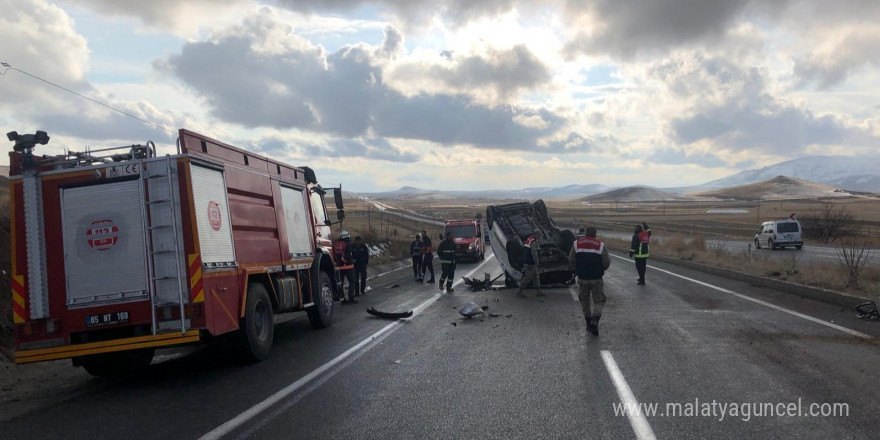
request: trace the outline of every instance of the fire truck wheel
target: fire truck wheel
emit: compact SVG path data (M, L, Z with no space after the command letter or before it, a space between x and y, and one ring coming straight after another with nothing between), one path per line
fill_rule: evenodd
M79 359L77 363L81 364L88 373L94 376L101 377L116 377L125 375L140 369L145 368L151 363L154 353L154 349L141 349L129 351L86 356Z
M327 274L323 270L317 278L317 284L314 289L314 305L306 309L311 326L315 329L319 329L331 325L333 316L333 293L331 280Z
M248 287L245 316L241 323L241 328L239 332L238 349L242 358L248 362L256 362L268 358L272 348L274 333L273 311L271 301L264 285L259 283L251 283Z

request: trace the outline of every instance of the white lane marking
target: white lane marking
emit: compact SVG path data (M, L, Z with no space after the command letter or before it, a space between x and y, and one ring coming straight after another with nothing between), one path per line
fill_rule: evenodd
M328 371L336 365L345 360L384 334L392 332L401 327L406 320L398 320L389 324L339 355L311 372L228 421L202 436L199 440L210 440L222 438L242 425L260 414ZM439 292L413 310L413 318L439 299L445 293ZM495 254L490 254L483 262L466 275L470 277L485 264L492 260ZM460 280L453 284L454 286L464 281Z
M631 411L627 411L627 416L637 438L641 440L656 440L653 430L642 412L634 409L639 408L639 403L632 392L623 375L610 352L607 350L601 350L601 356L608 372L611 377L617 392L619 398L624 407L631 409Z
M653 266L647 266L653 269L686 280L726 293L730 294L743 299L786 313L844 332L864 339L874 339L872 336L832 323L807 315L761 300L745 295L717 286L678 274ZM614 255L614 257L625 260L629 259Z

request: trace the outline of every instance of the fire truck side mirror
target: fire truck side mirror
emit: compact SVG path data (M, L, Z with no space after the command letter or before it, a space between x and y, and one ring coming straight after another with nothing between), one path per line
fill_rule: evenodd
M344 209L340 209L338 210L337 211L337 218L339 222L342 222L344 220L345 216L345 214Z
M334 188L334 198L337 210L343 210L343 201L341 185L340 187Z

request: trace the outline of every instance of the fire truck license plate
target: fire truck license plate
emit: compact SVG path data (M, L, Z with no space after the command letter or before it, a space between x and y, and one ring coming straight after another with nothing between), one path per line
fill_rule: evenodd
M129 312L125 311L120 312L116 312L104 314L93 315L87 316L87 326L91 327L108 325L129 322Z

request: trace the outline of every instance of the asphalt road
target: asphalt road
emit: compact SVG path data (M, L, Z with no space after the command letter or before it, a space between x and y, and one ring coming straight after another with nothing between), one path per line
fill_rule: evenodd
M707 239L706 244L709 249L719 247L734 255L738 255L747 251L766 253L768 259L786 262L796 258L798 263L819 265L840 264L841 260L837 248L829 245L805 245L800 251L793 248L778 249L771 251L764 244L761 249L756 249L753 242L742 240ZM618 239L629 240L633 234L617 231L600 231L598 235ZM870 247L867 251L872 257L867 264L874 265L880 265L880 249ZM663 238L655 236L654 240Z
M254 365L239 365L210 350L200 349L155 363L142 375L113 381L92 379L93 390L0 423L4 439L124 438L397 439L450 438L526 439L541 438L835 438L874 439L880 426L880 349L880 323L857 320L855 312L652 261L645 286L636 286L632 261L616 256L605 278L608 299L598 338L586 332L580 306L570 289L552 289L547 298L516 298L511 290L472 293L459 283L454 294L440 294L435 286L414 284L407 268L370 281L372 289L359 305L340 307L333 327L313 332L302 314L276 326L274 357ZM799 403L801 415L813 410L812 404L845 405L847 416L767 416L767 404L784 411ZM616 403L659 404L657 415L627 417L615 414ZM416 309L410 320L390 321L370 317L363 309L372 305L385 310ZM501 272L493 258L481 264L458 265L457 276ZM501 316L464 319L457 310L471 300L489 307L488 312ZM674 416L675 405L698 410L697 416ZM734 403L741 409L730 415Z

